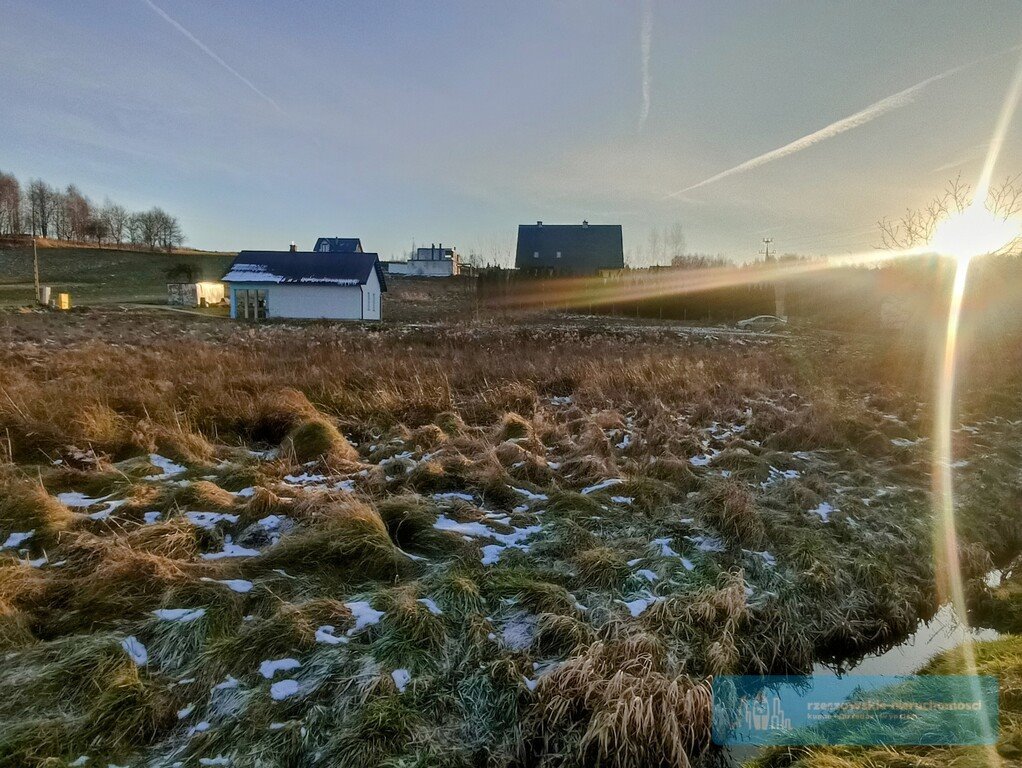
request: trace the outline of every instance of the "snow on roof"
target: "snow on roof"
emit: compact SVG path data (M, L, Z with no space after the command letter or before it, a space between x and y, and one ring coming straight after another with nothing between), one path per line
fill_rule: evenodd
M383 292L387 290L377 253L345 252L242 251L237 256L222 279L226 282L287 284L312 284L342 286L357 286L366 284L370 275L375 270Z

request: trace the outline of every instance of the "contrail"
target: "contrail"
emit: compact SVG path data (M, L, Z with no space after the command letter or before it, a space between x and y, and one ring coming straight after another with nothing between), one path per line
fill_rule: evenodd
M187 29L169 15L151 0L143 0L151 9L187 38L202 51L234 76L278 111L283 112L280 106L268 95L262 91L253 83L232 67L211 49L198 39Z
M878 101L855 113L781 147L751 159L686 188L667 195L668 198L673 198L723 179L758 167L773 161L790 155L845 132L861 126L891 111L905 106L913 102L917 94L934 83L947 78L981 61L977 60L952 68Z
M651 84L650 61L652 34L652 0L643 0L642 9L641 48L642 80L642 104L639 121L639 129L643 127L649 115L651 98Z

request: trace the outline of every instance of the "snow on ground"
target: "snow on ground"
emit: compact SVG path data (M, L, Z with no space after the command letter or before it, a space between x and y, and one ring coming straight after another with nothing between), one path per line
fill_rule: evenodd
M128 655L132 662L139 666L145 666L148 662L148 652L146 648L138 639L133 636L128 636L121 641L121 646Z
M824 523L828 522L831 513L835 511L834 507L829 503L824 501L811 511L812 514L816 514Z
M179 608L177 609L159 609L152 612L155 617L162 620L184 623L188 623L194 621L203 617L206 612L204 608Z
M411 680L411 674L409 670L402 668L395 669L395 670L390 674L399 692L403 693Z
M149 462L163 471L161 474L148 476L145 479L149 481L162 481L181 474L187 471L187 467L174 463L173 461L158 454L153 453L149 455Z
M267 679L271 679L280 671L289 671L301 667L301 662L296 659L290 657L273 660L266 660L261 663L259 669L261 675Z
M226 513L210 512L188 511L184 515L193 525L208 530L214 529L219 523L224 522L232 524L236 523L240 517L236 515Z
M425 606L432 614L437 615L441 615L442 613L441 609L437 605L433 599L429 598L421 598L416 601Z
M345 644L349 642L347 637L334 635L335 627L331 625L323 625L316 630L315 637L316 642L329 645Z
M625 481L621 478L609 478L600 482L580 490L582 495L588 495L613 486L618 485Z
M270 690L270 696L275 701L281 701L297 694L299 690L299 684L297 680L291 679L285 679L272 684Z
M258 550L247 548L234 544L230 536L226 536L223 550L219 552L204 553L200 556L206 560L217 560L226 558L247 557L256 556L260 554Z
M354 626L348 630L346 634L350 636L360 631L366 627L373 625L379 622L385 614L385 612L373 609L371 605L368 601L354 601L344 603L351 611L355 620Z
M33 536L35 532L34 529L26 532L17 532L11 533L0 547L0 549L16 549Z

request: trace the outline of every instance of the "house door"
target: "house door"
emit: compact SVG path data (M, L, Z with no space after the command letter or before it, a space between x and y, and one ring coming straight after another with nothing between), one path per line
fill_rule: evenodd
M248 320L261 320L268 318L268 289L235 289L235 295L236 317Z

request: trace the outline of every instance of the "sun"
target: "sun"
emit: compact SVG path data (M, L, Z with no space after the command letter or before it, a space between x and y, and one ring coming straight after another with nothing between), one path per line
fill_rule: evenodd
M975 257L995 253L1006 247L1022 234L1022 222L1011 218L998 217L989 211L982 203L976 202L961 212L951 215L936 226L930 245L931 250L938 254L966 261Z

